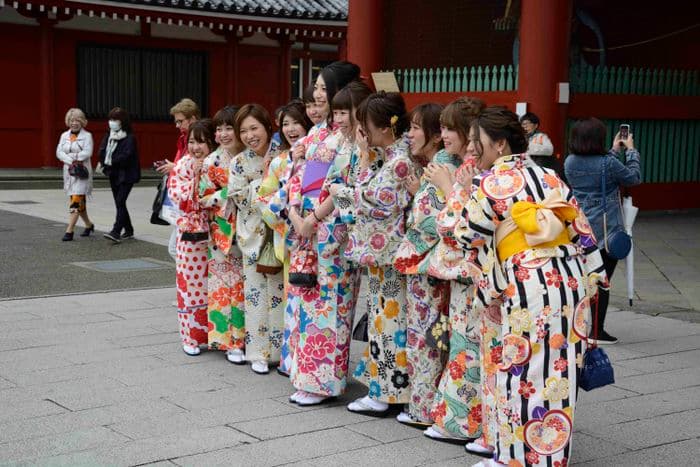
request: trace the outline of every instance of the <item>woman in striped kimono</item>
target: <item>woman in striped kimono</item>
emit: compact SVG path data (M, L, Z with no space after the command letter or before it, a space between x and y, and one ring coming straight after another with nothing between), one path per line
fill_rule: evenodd
M570 457L577 389L577 376L581 366L589 318L589 300L600 281L605 281L605 273L591 228L569 189L553 171L539 167L526 154L527 140L515 114L502 106L485 109L475 121L470 145L477 156L480 173L472 179L470 198L463 213L468 222L466 229L456 228L455 234L468 252L473 253L482 271L478 296L487 307L495 296L501 298L500 328L484 330L482 338L489 348L483 359L486 385L493 385L485 391L485 404L494 407L497 426L494 459L485 460L476 465L566 466Z
M293 302L294 296L289 294L288 279L290 260L287 245L288 224L287 219L282 213L287 208L287 183L292 167L292 149L296 143L306 136L313 125L306 114L303 101L295 100L286 105L281 112L281 137L280 154L271 161L267 174L258 191L259 200L263 220L273 232L275 255L283 264L283 274L285 291L284 296L284 330L280 361L277 373L288 377L291 369L294 346L292 335L297 324Z
M368 147L373 148L360 156L360 170L355 189L355 222L350 233L346 254L352 261L367 269L369 289L367 309L369 343L354 373L355 377L368 387L368 394L347 405L349 411L374 416L387 416L390 412L389 404L404 404L409 402L410 396L406 347L406 278L393 267L393 259L405 233L405 219L412 197L408 189L408 177L416 173L416 167L410 157L407 137L403 134L408 128L408 117L403 99L398 93L379 92L371 95L358 108L357 116Z
M414 193L412 208L407 221L407 231L394 259L394 267L407 278L407 356L411 398L406 409L396 417L399 422L413 426L426 428L432 425L431 410L443 369L447 359L448 343L448 332L447 321L450 296L450 282L428 275L428 266L440 238L436 229L436 216L444 208L445 196L452 189L450 184L447 193L430 181L424 172L423 177L409 176L409 187ZM443 168L450 175L459 164L456 158L444 151L440 131L440 114L443 107L437 104L421 104L412 111L408 135L412 158L427 172Z
M236 230L236 239L243 256L246 343L245 358L250 361L252 371L259 374L267 374L269 370L269 363L278 361L282 342L283 326L283 287L282 274L265 274L258 272L256 266L267 236L265 224L262 219L260 203L258 201L258 190L264 174L274 154L275 148L271 140L272 128L269 113L259 104L246 104L236 114L234 127L237 138L245 145L246 149L235 156L231 162L228 186L228 195L237 207Z
M209 221L208 270L208 338L209 348L225 351L230 362L243 365L245 342L243 277L241 252L235 244L236 208L232 200L228 198L228 183L230 163L233 156L239 152L239 144L234 132L234 119L238 106L227 106L218 111L213 118L220 147L204 160L200 176L199 193L200 204L208 211Z

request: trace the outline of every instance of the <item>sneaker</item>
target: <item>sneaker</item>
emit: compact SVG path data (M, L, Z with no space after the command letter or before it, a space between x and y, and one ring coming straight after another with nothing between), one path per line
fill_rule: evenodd
M114 232L110 232L103 234L103 237L108 239L115 243L116 244L121 243L121 238L119 234Z
M192 356L196 356L200 354L201 352L200 348L197 346L192 346L185 344L183 344L183 350L187 355Z
M134 237L134 231L128 232L125 231L121 236L120 238L123 240L129 239L133 239Z
M251 364L251 370L257 374L267 374L269 373L269 369L268 364L266 361L256 361Z
M232 349L227 351L226 356L228 361L234 364L241 365L246 363L244 351L240 349Z
M610 345L615 344L619 341L617 338L609 334L605 331L601 331L596 339L594 339L589 337L588 341L593 344L598 345Z

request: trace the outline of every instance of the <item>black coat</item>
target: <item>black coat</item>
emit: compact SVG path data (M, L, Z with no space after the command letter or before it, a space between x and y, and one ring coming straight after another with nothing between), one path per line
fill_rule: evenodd
M105 166L104 162L106 153L106 147L108 142L109 134L108 132L102 140L99 149L99 159L103 166L105 175L109 176L111 185L128 184L133 184L138 182L141 178L140 165L137 147L135 139L132 133L128 133L126 137L118 141L117 145L112 155L112 162L111 166Z

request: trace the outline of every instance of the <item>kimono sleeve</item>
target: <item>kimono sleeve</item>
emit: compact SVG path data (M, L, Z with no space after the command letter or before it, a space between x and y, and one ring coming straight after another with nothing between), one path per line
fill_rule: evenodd
M242 210L252 205L253 199L257 192L251 181L245 171L244 161L247 156L243 153L239 153L232 161L230 165L230 171L228 183L228 195L233 201L238 209Z
M368 175L369 170L365 168L359 178L356 193L358 202L356 202L357 208L369 217L379 220L383 220L403 215L412 198L406 187L407 178L412 172L412 164L407 158L397 157L377 171L373 178Z
M199 202L195 200L195 173L191 166L191 158L183 158L177 163L168 179L168 194L181 212L188 213L197 210Z
M287 197L286 185L283 180L289 165L288 155L284 154L277 157L271 162L267 177L263 178L257 193L257 202L264 222L272 229L279 232L283 231L286 225L285 221L281 215L282 211L286 209Z

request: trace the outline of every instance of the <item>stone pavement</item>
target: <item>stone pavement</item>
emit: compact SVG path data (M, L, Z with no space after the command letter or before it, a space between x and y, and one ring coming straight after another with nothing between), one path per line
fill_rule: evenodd
M18 300L0 302L0 321L8 325L0 340L0 465L94 466L177 465L189 466L242 465L306 465L321 466L362 465L395 466L402 465L466 466L479 460L464 453L463 448L427 440L419 431L390 420L373 419L348 412L344 404L362 393L362 387L353 381L347 395L328 405L302 409L286 401L292 387L286 379L274 373L266 376L254 375L249 368L231 365L220 352L205 352L197 357L186 356L180 349L174 308L167 306L174 294L173 288ZM616 385L581 394L576 413L572 463L585 466L696 465L700 450L700 324L621 311L610 315L611 325L623 343L606 348L615 366ZM351 355L356 359L362 344L354 341Z
M429 441L418 430L405 427L392 420L379 420L347 413L344 404L363 393L363 387L352 381L347 394L328 405L302 409L286 401L292 389L288 381L276 374L257 376L247 368L229 364L221 353L209 352L190 358L180 350L175 311L169 304L174 298L174 288L0 300L0 319L7 331L0 338L0 465L132 466L139 465L308 465L329 466L350 464L464 466L479 460L464 453L463 448ZM616 384L587 393L581 391L575 421L572 464L591 466L699 465L700 449L700 324L696 324L700 305L697 294L700 217L696 214L673 215L660 213L641 217L636 228L637 288L634 310L609 313L610 331L620 338L621 344L606 347L616 371ZM0 210L17 212L61 223L67 219L65 197L60 190L0 191ZM138 239L166 245L170 228L147 224L154 188L136 188L129 201ZM99 229L108 230L114 217L110 191L97 189L88 209ZM618 309L628 309L622 268L615 275L613 294ZM351 355L355 361L363 345L354 341ZM10 204L6 202L32 201L37 204ZM44 248L61 246L47 241Z

